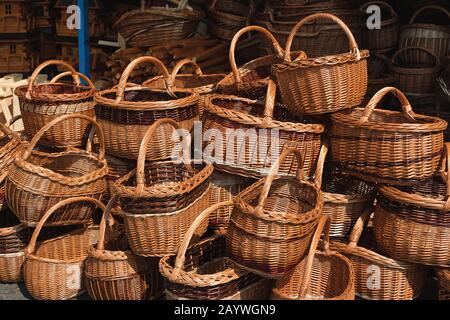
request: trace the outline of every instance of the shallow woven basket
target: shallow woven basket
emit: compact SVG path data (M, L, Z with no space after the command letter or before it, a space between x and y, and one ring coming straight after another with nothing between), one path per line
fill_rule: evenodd
M203 73L199 65L191 59L182 59L174 67L170 76L170 83L172 83L175 88L191 89L195 91L200 95L199 104L199 115L203 114L205 99L205 95L215 92L218 82L222 80L226 75L224 74L203 74ZM144 82L142 86L154 89L166 89L166 84L164 76L156 76ZM186 65L193 65L195 74L179 74L180 69Z
M199 215L187 231L179 248L176 257L166 256L160 260L160 271L162 275L166 280L165 285L166 289L172 294L180 298L202 300L220 300L234 295L249 286L259 282L261 278L234 265L226 255L224 235L216 235L202 240L192 247L188 249L189 244L196 229L205 221L209 219L209 215L221 207L230 207L234 203L230 200L213 205Z
M365 24L362 29L362 43L365 48L379 52L388 52L397 47L400 28L400 22L397 14L392 6L388 3L384 1L369 1L359 8L365 15L366 19L370 18L370 14L366 12L369 6L375 5L381 8L382 19L380 22L379 28L369 29ZM369 12L373 14L373 11Z
M110 213L117 200L117 195L108 204L104 213L100 224L97 244L90 247L88 252L88 256L85 263L86 288L89 295L93 300L140 300L155 299L162 295L162 280L159 274L158 267L158 262L156 259L140 257L133 254L127 247L120 238L126 236L122 233L116 234L117 239L113 239L105 243L105 237L107 220L111 218Z
M170 118L178 122L180 126L188 131L192 129L194 123L199 117L199 96L197 92L184 89L173 89L169 73L161 61L153 57L145 56L133 60L124 71L117 87L99 92L95 95L96 107L95 111L97 120L105 132L106 146L107 153L120 158L137 159L141 142L150 125L159 119ZM127 80L134 67L145 62L153 63L163 74L166 84L166 90L160 90L141 87L127 87ZM172 140L173 128L169 126L161 126L157 132L157 138L147 150L147 160L159 160L171 158L171 153L175 145Z
M438 269L436 273L438 281L439 291L439 300L450 300L450 269Z
M430 51L440 58L444 58L450 54L450 26L439 26L432 23L415 23L415 20L424 12L432 10L438 11L445 14L450 19L450 13L443 6L427 5L417 10L410 19L409 23L401 28L401 31L399 36L398 47L400 49L411 47L419 47ZM434 58L429 56L426 52L415 51L411 51L401 55L401 62L408 64L430 64L434 63Z
M298 22L292 30L287 41L283 63L274 64L272 70L276 78L281 91L281 95L284 103L292 113L301 115L308 114L321 114L330 113L357 106L361 103L366 93L368 77L367 68L367 59L370 53L366 50L359 50L353 34L344 22L332 14L317 13L309 16ZM349 41L351 52L315 58L299 59L292 61L290 56L292 42L298 30L306 23L318 19L329 19L338 24L344 31Z
M145 2L141 8L124 13L114 24L114 28L123 36L130 47L147 47L164 45L168 41L185 39L195 33L202 17L202 13L188 6L188 0L180 0L177 6L169 1L152 1L152 6L148 8L145 7Z
M333 124L330 131L331 151L333 161L347 172L370 182L378 183L407 184L419 180L430 178L438 173L441 158L444 145L443 133L448 123L441 119L422 115L414 114L408 100L402 92L392 87L386 87L375 94L365 108L358 108L337 113L331 116ZM402 106L403 114L395 111L381 110L375 110L380 100L388 93L393 93Z
M138 255L147 257L152 256L161 256L175 254L185 233L196 217L209 206L209 179L213 171L212 164L191 165L190 160L182 162L165 161L153 162L145 165L145 157L147 146L155 138L155 134L160 126L168 124L175 129L180 129L179 125L171 119L161 119L154 123L147 131L142 142L136 169L118 180L115 185L120 200L128 241L133 252ZM198 229L194 237L195 241L206 231L207 223L203 223Z
M204 158L212 162L218 169L230 173L255 178L265 177L280 153L288 146L299 150L302 156L305 175L309 177L314 172L322 141L322 136L325 130L324 125L307 120L297 119L288 114L285 108L278 108L274 110L276 95L276 86L273 81L269 80L266 94L265 105L245 98L217 94L208 96L206 100L206 108L203 120L203 139ZM292 154L283 164L279 172L288 175L295 175L298 164Z
M439 58L432 52L426 49L418 47L409 47L396 51L392 58L392 71L394 78L394 82L397 88L405 93L420 94L431 94L435 92L437 83L437 79L441 69L441 64ZM402 53L416 51L424 52L435 59L432 64L402 64L398 58Z
M105 145L103 132L99 126L93 119L81 114L75 114L61 116L45 125L34 137L23 154L16 158L14 164L8 172L6 183L6 192L7 202L10 208L22 222L28 226L35 226L41 219L48 209L62 200L76 196L85 196L100 199L105 189L105 177L107 173L107 166L104 156ZM47 153L33 150L44 133L57 124L66 121L81 119L92 123L95 127L100 144L100 150L98 155L85 151L73 148L61 152ZM49 219L46 226L77 224L91 221L94 208L84 203L74 203L60 210Z
M26 288L33 298L40 300L67 300L75 297L84 292L84 262L87 257L89 246L97 242L98 232L98 228L93 226L86 227L52 239L41 242L36 244L38 236L47 219L52 215L57 213L59 208L78 202L88 202L97 206L105 211L105 206L99 201L95 199L86 197L74 197L60 202L49 209L39 222L34 231L29 244L25 250L25 255L26 259L23 268L24 279Z
M91 81L81 74L77 73L75 69L70 65L63 61L57 60L49 60L38 66L32 74L28 85L17 87L15 93L19 99L20 108L25 131L28 137L32 138L47 124L53 120L63 115L72 114L81 114L91 118L94 118L94 95L96 90ZM52 147L81 146L89 133L89 121L79 118L73 118L54 127L44 134L39 144ZM69 70L75 84L58 83L59 77L54 82L35 85L35 79L44 68L51 65L56 65L61 66ZM90 85L88 87L80 85L80 76Z
M390 258L375 251L373 247L373 243L362 244L358 244L364 228L370 217L372 210L368 209L358 219L354 226L348 243L333 241L329 244L332 250L336 250L347 256L351 261L355 275L355 287L356 295L364 299L373 300L410 300L414 299L420 295L426 280L426 268L420 265Z
M328 230L325 231L324 251L318 251L317 249L324 225L330 217L324 215L321 219L313 237L310 247L308 255L296 266L294 271L283 278L277 281L272 290L272 299L277 300L355 300L354 275L351 263L348 258L336 252L331 251L329 248Z
M300 164L302 163L300 151L292 148L286 148L271 169L267 177L260 180L237 195L234 201L235 207L231 215L227 235L227 246L228 256L238 265L243 268L266 278L278 278L282 277L291 271L303 257L306 252L322 211L323 201L322 193L314 183L304 181L302 166L298 166L297 177L280 176L277 180L275 176L280 166L291 153L295 153Z

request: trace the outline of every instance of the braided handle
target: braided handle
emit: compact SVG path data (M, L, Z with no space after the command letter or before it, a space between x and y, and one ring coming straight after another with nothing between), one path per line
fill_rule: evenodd
M45 223L51 215L55 213L59 209L67 205L78 202L90 202L97 206L103 211L106 209L103 203L96 199L88 197L76 197L72 198L66 199L58 203L53 206L46 212L37 225L34 231L30 241L26 249L25 249L28 254L33 254L35 251L36 242L40 232Z
M380 101L384 98L386 94L391 93L398 99L402 107L403 113L408 120L412 121L416 121L414 117L414 113L410 103L404 94L398 89L394 87L385 87L377 92L371 99L368 103L364 110L363 114L359 120L357 126L361 126L368 121L373 111L378 105Z
M66 71L55 76L50 82L52 84L56 83L56 82L65 77L70 76L73 74L69 71ZM77 75L87 83L89 87L96 90L95 86L94 85L90 79L88 77L81 73L77 73Z
M197 228L207 219L208 219L209 215L221 208L227 206L233 205L233 200L227 200L229 201L224 201L213 205L208 208L198 215L185 234L179 248L177 252L174 268L172 273L169 279L170 281L174 281L178 276L184 265L186 257L185 256L190 242Z
M188 59L186 58L179 61L174 67L170 76L170 81L173 85L174 84L177 76L182 67L186 65L190 65L194 66L195 74L195 75L200 77L201 75L202 77L203 73L200 67L197 63L190 59Z
M416 50L418 51L422 51L426 53L432 57L435 61L435 67L440 66L441 64L440 58L433 52L432 51L425 48L419 47L406 47L398 50L394 53L391 60L393 64L396 64L397 63L397 59L400 53L402 53L408 51Z
M28 88L26 93L26 97L27 99L31 99L31 93L37 77L42 70L48 66L53 65L59 65L64 67L69 70L76 86L80 85L80 80L78 72L69 64L67 62L60 60L48 60L37 67L32 74L29 81Z
M331 20L340 26L345 33L349 41L349 45L352 53L356 55L356 59L359 61L361 59L361 55L358 46L354 37L351 31L348 27L342 20L335 16L331 14L323 13L316 13L318 14L313 14L306 17L299 21L293 28L287 40L286 45L284 58L286 62L291 62L291 47L295 36L300 28L307 23L314 20L319 19L327 19Z
M373 211L373 209L369 208L364 211L359 217L356 222L353 228L349 237L349 242L345 249L344 248L344 253L350 254L356 247L358 243L364 229L364 227L369 220L370 217Z
M439 5L427 5L418 9L412 16L409 22L409 24L413 24L417 17L425 11L428 10L435 10L443 12L449 19L450 21L450 15L449 11L445 8Z

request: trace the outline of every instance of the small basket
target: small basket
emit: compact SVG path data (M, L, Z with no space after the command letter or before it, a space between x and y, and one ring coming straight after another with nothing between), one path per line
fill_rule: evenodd
M336 250L347 256L351 260L355 276L355 287L356 295L364 299L371 300L410 300L414 299L420 295L425 283L426 277L426 268L420 265L393 259L374 251L373 245L358 245L364 226L369 220L372 210L366 210L358 219L354 226L351 234L349 238L351 242L347 243L334 241L330 243L331 249Z
M310 114L324 114L358 106L362 101L366 93L368 79L367 66L368 50L360 51L352 33L345 23L334 15L321 13L308 16L297 23L292 30L286 44L283 63L274 64L272 69L281 91L281 95L284 103L292 113L301 115ZM291 48L292 42L298 30L307 23L317 19L328 19L334 21L343 29L349 41L351 52L323 57L291 60Z
M436 273L438 281L439 293L439 300L450 300L450 269L438 269Z
M277 300L355 300L354 274L350 260L342 255L329 249L328 229L325 232L325 240L323 244L324 250L319 252L317 249L324 225L327 221L329 217L325 215L321 219L313 237L308 255L298 264L293 272L282 279L277 281L272 291L272 299Z
M154 57L144 56L133 60L124 71L117 87L99 92L95 95L96 107L95 111L97 120L105 132L106 146L107 153L116 157L130 159L137 159L141 142L150 125L159 119L170 118L178 122L183 129L190 131L194 123L199 117L199 96L197 92L185 89L173 89L169 74L163 63ZM166 82L166 90L151 89L138 86L127 87L128 78L134 68L144 62L154 63L162 73ZM173 128L169 126L161 126L158 130L157 135L158 139L153 142L147 153L147 159L151 161L169 159L175 145L172 140Z
M64 235L36 244L39 233L49 217L58 212L58 209L77 202L88 202L100 208L104 211L105 207L101 202L95 199L86 197L76 197L69 199L63 200L49 209L39 222L34 231L31 239L25 251L25 262L23 268L24 279L26 288L33 298L40 300L67 300L76 297L84 292L84 262L87 257L89 246L97 242L98 232L98 228L93 226L88 227L76 230Z
M249 272L237 267L226 257L225 242L225 235L216 235L202 240L189 249L188 248L189 244L196 229L205 221L209 219L209 215L222 207L227 207L232 206L233 201L226 201L214 205L201 213L192 224L186 233L178 251L176 257L166 256L160 260L160 271L162 275L166 280L166 289L170 294L178 299L213 300L222 300L234 295L239 292L256 283L260 282L261 278ZM268 296L260 296L265 293L254 290L255 296L247 298L254 300L259 298L267 300Z
M47 210L54 205L65 199L77 196L82 196L100 199L105 189L105 178L108 169L104 158L105 152L105 144L103 132L97 123L90 117L79 114L72 114L59 117L46 124L34 137L23 154L15 159L14 164L8 172L6 183L6 196L9 207L14 212L21 222L29 226L34 226L40 221ZM50 129L61 122L78 120L80 119L92 123L95 127L100 144L100 150L98 156L93 153L73 148L61 152L47 153L33 150L43 135ZM67 206L49 219L46 226L79 224L91 221L94 208L81 203L76 203Z
M267 278L276 279L282 277L291 271L303 257L312 238L314 229L318 222L322 211L323 203L323 197L321 192L315 184L304 181L302 166L298 166L296 177L280 176L277 180L275 177L281 165L291 153L295 153L298 163L302 163L301 154L297 149L287 148L283 152L278 160L271 169L267 177L260 180L236 196L235 201L235 207L231 215L227 235L227 246L228 256L239 266L249 271Z
M20 108L26 135L31 138L35 136L44 126L53 120L63 115L72 114L81 114L90 118L94 118L94 95L96 90L91 81L81 74L77 73L75 69L64 61L54 60L49 60L38 66L32 74L28 85L17 87L15 93L19 99ZM81 118L74 118L55 126L45 133L40 142L41 145L53 147L81 146L89 133L89 121ZM54 82L43 84L35 85L35 79L44 68L51 65L57 65L69 69L75 84L59 83ZM80 77L88 83L89 87L80 85Z
M117 195L108 204L104 213L100 224L97 244L90 247L88 252L88 256L85 263L86 288L89 295L93 300L142 300L155 299L161 296L162 292L162 280L159 274L157 260L150 258L145 258L134 255L122 242L120 238L126 236L120 232L117 239L111 239L113 240L105 244L105 236L107 220L111 218L110 212L117 200Z
M447 122L441 119L413 113L410 103L403 93L394 87L386 87L375 94L365 108L358 108L337 113L331 116L333 122L330 133L332 160L345 171L366 181L377 183L409 184L415 181L427 179L437 174L444 146L444 131L447 127ZM402 106L403 114L398 112L385 110L374 110L382 98L389 93L393 93Z
M197 92L200 96L199 103L200 115L203 113L205 100L205 95L215 92L218 82L222 80L226 75L224 74L203 74L203 73L199 65L191 59L182 59L174 67L170 76L170 83L172 83L175 88L191 89ZM157 76L144 82L142 86L154 89L166 89L166 83L163 76ZM192 65L195 69L195 74L179 74L180 69L186 65Z
M118 180L115 185L120 201L128 240L133 253L147 257L158 257L175 254L186 231L198 215L209 206L209 179L213 171L213 166L205 163L193 166L188 162L183 163L168 161L151 162L145 166L145 157L147 146L151 140L155 138L155 134L160 126L168 124L175 129L180 129L179 125L171 119L161 119L154 123L147 131L142 142L136 169ZM196 241L207 230L207 223L203 223L198 229L195 236Z

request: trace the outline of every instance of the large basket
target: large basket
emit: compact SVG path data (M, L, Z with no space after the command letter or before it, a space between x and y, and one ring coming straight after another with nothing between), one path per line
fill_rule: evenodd
M432 10L442 12L450 19L450 13L443 7L435 5L428 5L417 10L410 19L409 23L401 28L398 45L400 49L411 47L419 47L430 51L440 58L444 58L450 54L450 26L439 26L432 23L416 23L415 20L424 12ZM402 63L419 64L430 64L434 63L434 58L429 56L426 52L411 51L401 56Z
M370 53L366 50L359 50L353 34L344 22L332 14L317 13L309 16L298 22L292 30L287 41L284 57L284 63L273 64L273 70L278 82L284 104L288 107L291 112L299 115L332 113L340 110L358 106L362 101L366 93L368 77L367 68L367 59ZM318 19L330 19L339 25L344 31L349 41L352 52L315 58L299 59L292 61L290 53L292 42L298 30L308 22Z
M176 257L166 256L160 260L160 271L162 275L166 280L165 285L167 291L181 299L210 300L220 300L234 295L238 292L243 290L247 287L259 282L261 278L234 265L226 255L224 235L217 235L204 239L192 247L188 250L189 244L196 229L205 221L209 219L209 215L222 207L227 207L232 206L233 201L225 201L212 206L199 215L187 231L179 248ZM262 297L260 293L248 299L267 299L269 296Z
M403 184L432 177L438 173L441 158L444 145L443 133L448 123L441 119L413 113L410 103L402 92L392 87L386 87L375 94L366 107L336 113L331 116L333 124L330 132L332 160L346 171L367 181L397 184ZM389 93L393 93L402 105L403 114L398 112L385 110L374 110L382 98Z
M202 17L202 13L187 6L189 0L181 0L177 5L169 1L154 1L155 5L145 9L145 2L140 2L144 4L140 9L133 10L125 13L114 23L114 28L122 35L129 46L134 47L143 47L162 46L168 41L185 39L195 33Z
M272 291L272 299L277 300L355 300L354 275L351 263L348 258L336 252L331 251L329 247L329 235L327 229L325 232L325 239L323 245L323 251L318 251L317 249L324 225L330 217L324 215L321 219L313 237L308 255L297 265L294 271L282 279L277 281Z
M212 162L220 170L239 175L255 178L266 176L272 165L286 146L295 147L300 152L304 161L304 172L308 177L312 175L315 169L322 142L322 136L325 129L322 124L309 123L305 120L298 120L287 114L285 109L274 110L276 86L270 79L267 88L265 106L259 102L233 96L215 94L208 96L206 100L206 110L203 118L204 152L204 158ZM298 164L294 156L290 156L279 170L283 174L295 175ZM214 139L214 143L208 140ZM211 151L211 145L215 147Z
M178 122L183 129L190 131L199 116L199 93L185 89L173 89L170 80L170 76L166 68L160 60L149 56L144 56L133 60L124 71L117 87L99 92L95 95L96 107L95 111L97 120L105 132L106 146L107 153L120 158L137 159L141 142L150 125L159 119L170 118ZM166 90L160 90L141 87L127 87L127 80L134 67L145 62L153 63L162 73L166 82ZM174 145L172 140L173 128L169 126L161 126L157 132L157 137L147 151L147 160L160 160L170 158Z
M16 214L20 221L28 226L35 226L41 219L47 210L64 199L76 196L85 196L100 199L105 189L105 177L107 173L107 165L104 158L105 152L105 143L102 129L92 118L79 114L65 115L53 120L44 126L34 137L23 154L16 158L14 164L8 172L6 184L6 192L7 202L12 211ZM51 153L46 153L33 150L40 139L47 131L56 125L67 120L72 121L79 119L90 122L95 126L100 145L100 150L98 156L93 153L73 148L66 151ZM48 220L47 226L77 224L84 223L91 220L94 208L82 203L74 203L59 211Z
M84 262L87 257L89 247L93 244L97 242L98 232L98 228L93 226L88 227L76 230L64 235L36 244L39 233L49 217L57 213L59 209L67 205L79 202L87 202L100 208L104 211L105 207L101 202L95 199L86 197L77 197L69 199L63 200L49 209L39 222L34 231L29 244L25 250L25 261L23 269L25 285L32 297L39 300L67 300L75 297L84 292Z
M392 58L392 71L394 78L394 83L398 89L406 93L419 94L430 94L434 93L437 85L437 79L441 69L440 59L432 52L427 49L416 47L409 47L396 51ZM434 60L432 64L402 64L398 58L401 54L412 51L418 51L423 52L433 58Z
M275 177L280 166L291 153L295 153L298 159L298 163L302 163L300 151L292 148L286 148L271 169L267 177L260 180L236 196L235 201L235 207L231 215L230 222L227 233L227 246L228 256L240 267L267 278L281 278L292 270L305 254L322 211L323 201L322 193L314 183L304 181L302 166L298 166L297 177L290 177L282 176L277 179Z
M65 62L57 60L49 60L38 66L34 71L31 77L28 85L17 87L15 93L18 97L25 130L28 137L34 137L46 124L63 115L72 114L81 114L90 118L94 118L94 95L96 90L92 83L84 76L76 72L74 68ZM88 136L90 122L80 118L73 118L56 126L55 126L45 133L39 144L52 147L80 146ZM44 68L51 65L57 65L69 69L75 84L59 83L48 83L35 85L35 79ZM89 85L89 87L80 85L80 75Z
M118 239L113 239L105 243L105 235L107 222L110 218L110 213L117 200L117 195L108 204L104 213L100 224L97 244L90 247L88 252L88 256L85 263L86 288L90 297L95 300L135 300L154 299L159 297L162 293L162 280L159 274L158 267L157 259L140 257L133 254L127 247L120 238L126 236L122 233L117 234Z
M146 257L153 256L162 256L175 254L186 231L198 215L209 206L209 179L213 171L212 164L191 165L189 161L181 162L166 161L152 162L145 166L145 157L147 146L151 140L155 138L155 134L160 126L168 124L177 129L181 129L172 119L161 119L151 126L146 133L142 142L136 169L118 180L115 185L119 196L125 222L126 232L131 249L135 254ZM198 228L194 238L197 240L206 230L208 223L204 223Z
M372 210L366 210L358 219L354 226L348 243L334 241L330 243L331 249L339 251L348 257L351 261L355 275L355 287L356 295L364 299L373 300L409 300L414 299L420 295L425 283L427 273L426 268L420 265L390 258L375 251L372 243L358 244L365 225L370 217Z
M448 269L438 269L436 273L438 281L439 296L439 300L450 300L450 269L446 268Z
M172 83L175 88L191 89L195 91L200 95L199 104L199 114L203 114L205 99L205 95L215 92L218 82L222 80L226 75L224 74L203 74L203 73L199 65L191 59L182 59L174 67L170 76L170 83ZM166 89L166 82L163 76L157 76L144 82L142 86L154 89ZM186 65L193 65L195 72L194 74L179 74L180 69Z

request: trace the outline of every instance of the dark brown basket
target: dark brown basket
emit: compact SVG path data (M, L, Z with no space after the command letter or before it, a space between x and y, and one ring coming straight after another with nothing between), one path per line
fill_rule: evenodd
M438 281L439 289L439 300L450 300L450 269L442 269L437 269L436 273Z

